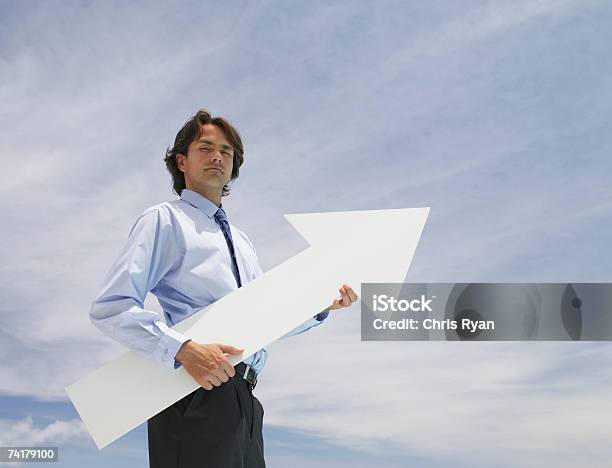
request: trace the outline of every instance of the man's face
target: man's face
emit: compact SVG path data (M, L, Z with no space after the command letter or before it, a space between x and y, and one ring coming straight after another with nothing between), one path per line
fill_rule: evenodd
M223 130L212 124L201 125L201 135L189 145L187 157L177 154L177 166L184 173L186 188L201 193L221 193L222 187L230 181L233 168L233 160L234 150L227 140Z

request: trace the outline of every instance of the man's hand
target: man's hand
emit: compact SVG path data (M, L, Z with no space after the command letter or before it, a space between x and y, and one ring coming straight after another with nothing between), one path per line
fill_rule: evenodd
M340 299L335 299L331 305L326 309L329 310L338 309L344 307L348 307L357 300L357 296L353 289L348 285L344 284L339 290L341 295Z
M201 386L207 390L212 390L214 386L218 387L235 375L235 369L224 354L240 355L244 350L232 346L221 344L201 344L188 339L181 347L175 356L176 360L182 364L185 369Z

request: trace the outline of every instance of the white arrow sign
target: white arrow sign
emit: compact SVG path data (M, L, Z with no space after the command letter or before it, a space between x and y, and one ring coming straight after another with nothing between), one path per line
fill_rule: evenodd
M361 283L400 283L404 280L429 213L429 208L401 209L285 215L290 223L301 233L311 246L263 275L177 324L172 328L201 343L228 343L244 349L244 355L230 357L230 362L234 365L276 340L327 307L337 295L337 286L349 283L361 298ZM102 448L198 388L198 384L182 367L175 371L130 351L65 389L99 449Z

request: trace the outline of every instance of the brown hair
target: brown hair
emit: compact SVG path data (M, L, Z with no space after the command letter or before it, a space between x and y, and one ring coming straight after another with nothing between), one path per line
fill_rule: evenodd
M234 149L233 166L230 182L238 178L240 166L244 163L244 153L241 139L237 130L223 117L212 117L210 113L206 109L201 109L186 122L176 135L175 141L173 147L167 149L164 159L166 166L172 177L174 192L180 196L185 186L184 174L178 167L176 157L179 153L187 156L189 146L192 142L200 137L202 125L208 124L212 124L220 128L224 133L230 144ZM222 196L226 196L230 194L230 188L227 183L222 190Z

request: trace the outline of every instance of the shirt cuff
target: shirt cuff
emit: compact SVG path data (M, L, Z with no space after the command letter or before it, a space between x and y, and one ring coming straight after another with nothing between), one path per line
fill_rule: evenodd
M322 312L314 316L314 317L317 321L321 322L327 318L329 314L329 310L326 310Z
M157 322L158 327L164 331L164 334L160 340L154 352L154 358L165 366L174 370L178 369L181 365L175 358L176 355L184 342L188 341L190 338L182 334L171 329L161 322Z

